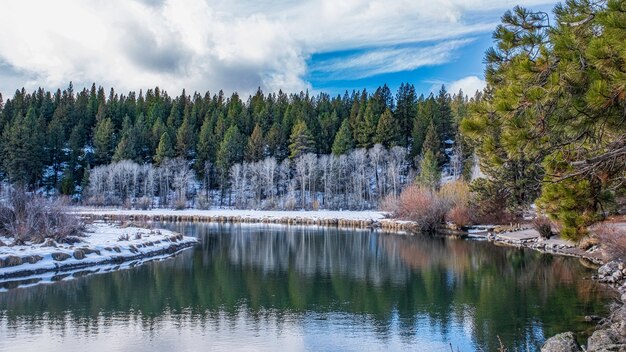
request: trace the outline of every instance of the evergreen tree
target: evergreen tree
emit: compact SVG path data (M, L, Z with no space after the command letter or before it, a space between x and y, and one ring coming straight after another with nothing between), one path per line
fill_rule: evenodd
M166 159L174 157L175 154L172 146L172 142L167 132L164 132L160 139L160 141L156 150L154 158L154 162L159 165Z
M96 164L100 165L103 164L108 164L111 160L115 146L114 132L112 120L109 118L104 118L99 121L96 126L94 132L93 144L94 146L94 156Z
M226 132L223 140L220 144L217 155L216 163L222 180L221 184L223 185L230 171L230 169L234 164L242 161L244 152L244 139L236 125L232 125Z
M438 122L437 130L439 134L439 140L444 141L450 139L454 137L455 133L453 129L452 116L452 111L451 107L450 96L447 91L444 85L442 85L439 91L436 99L437 105L437 124Z
M427 130L426 135L422 148L422 154L426 154L429 150L435 158L439 161L440 155L440 144L434 122L431 122Z
M399 124L395 121L392 113L390 109L386 109L382 114L378 122L376 133L376 143L379 143L388 148L399 145L401 144L400 137Z
M401 146L408 146L412 128L412 122L415 118L417 112L416 108L417 98L414 86L412 85L404 83L400 85L396 98L396 104L397 106L395 111L396 121L398 121L400 129L403 135Z
M192 158L194 155L194 150L196 143L196 139L193 127L189 121L189 117L185 117L182 123L178 129L176 135L176 152L177 156L184 158Z
M211 123L209 118L205 118L201 128L198 138L195 169L202 175L204 171L206 163L215 161L216 152L216 148Z
M332 148L332 153L337 156L344 154L350 151L353 147L352 133L349 126L349 122L346 118L342 123L340 128L335 137Z
M431 94L427 99L419 101L412 131L412 136L413 142L411 150L411 156L414 157L423 154L423 146L429 126L436 121L436 103Z
M305 154L315 152L315 147L314 140L308 128L303 120L298 120L294 125L290 136L290 140L289 149L290 153L289 158L294 159Z
M9 181L22 186L33 186L37 184L42 174L44 163L43 152L41 140L41 125L39 120L36 116L35 109L31 107L25 117L18 115L11 124L5 131L3 135L4 143L2 163L3 167L9 178Z
M419 166L419 173L416 181L420 185L432 189L438 188L441 178L441 174L437 164L437 158L429 148L424 154L420 161Z
M261 127L258 123L254 129L248 141L245 152L245 160L251 162L255 162L261 160L264 156L265 143L263 137Z
M357 123L355 134L358 148L369 148L373 146L375 137L377 124L377 120L374 114L373 109L374 109L373 104L367 104L367 106L364 115L358 115L361 117Z

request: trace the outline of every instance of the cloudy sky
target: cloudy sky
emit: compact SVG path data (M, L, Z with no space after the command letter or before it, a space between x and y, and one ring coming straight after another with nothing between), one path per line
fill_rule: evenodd
M245 0L3 0L0 7L0 92L6 96L23 86L30 90L40 86L50 89L63 88L72 80L76 88L91 86L91 82L125 92L159 86L174 94L185 88L189 91L237 91L247 94L260 87L265 91L295 92L305 89L338 93L347 89L372 88L387 83L394 89L403 81L414 83L420 92L427 92L445 82L452 90L472 91L482 87L482 55L491 42L491 32L504 11L518 4L544 10L551 8L555 0Z

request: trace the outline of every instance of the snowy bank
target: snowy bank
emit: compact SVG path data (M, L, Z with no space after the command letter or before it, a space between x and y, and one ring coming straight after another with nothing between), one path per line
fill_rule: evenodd
M165 230L153 230L135 227L122 227L100 223L96 223L87 227L86 237L81 238L81 242L73 244L60 244L52 242L0 247L0 283L18 277L22 278L50 272L67 272L94 266L109 264L116 266L127 262L166 257L195 244L197 239ZM3 242L10 243L12 239L0 238Z
M90 208L79 207L68 210L75 214L96 220L115 221L174 221L197 222L208 222L259 223L271 223L293 225L315 225L360 228L368 228L379 227L390 230L407 230L412 226L411 222L392 219L387 219L388 214L380 211L332 211L328 210L310 211L273 211L251 210L220 209L202 210L193 209L181 210L163 209L141 210L128 210L105 208Z

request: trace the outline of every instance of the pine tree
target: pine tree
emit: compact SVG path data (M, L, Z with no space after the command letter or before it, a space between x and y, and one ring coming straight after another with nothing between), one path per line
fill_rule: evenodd
M369 148L373 146L375 137L377 124L377 120L374 114L373 109L373 104L367 104L365 112L357 122L356 131L355 131L357 146L360 148Z
M444 141L452 138L455 134L453 130L452 117L452 111L451 107L450 96L447 91L444 85L442 85L439 91L436 99L437 105L437 118L436 120L438 124L436 127L439 134L439 140Z
M437 159L431 150L429 148L424 154L420 161L419 166L419 173L416 181L420 185L432 189L438 188L440 182L441 176L440 171L437 164Z
M135 152L135 146L133 141L133 137L130 135L124 135L120 140L120 141L116 147L115 151L112 158L112 162L118 162L122 160L134 160L138 157Z
M93 141L95 152L95 161L97 165L108 164L111 160L115 146L114 132L112 120L109 118L104 118L98 122L95 128Z
M350 151L353 147L352 133L349 126L349 122L346 118L342 123L340 128L335 137L332 148L332 153L337 156L344 154Z
M2 163L3 167L9 178L9 181L21 186L34 186L39 180L42 174L44 162L43 150L41 140L41 124L36 115L35 109L31 107L25 117L18 115L6 129L3 135L4 143Z
M244 139L236 125L232 125L226 132L223 140L220 144L217 155L216 163L222 180L222 186L228 176L230 169L234 164L242 161L244 152Z
M412 134L413 144L411 150L411 156L414 157L423 153L423 146L427 131L431 123L434 123L436 116L436 103L432 95L426 99L422 99L418 104L417 110L412 129Z
M386 109L382 114L378 122L376 133L376 143L379 143L388 148L399 145L401 143L400 138L399 124L395 121L392 113L390 109Z
M176 135L176 153L178 157L187 158L192 158L194 155L194 151L196 143L195 133L194 132L193 127L190 123L188 117L185 117L182 123L178 129Z
M255 162L263 159L264 155L265 144L262 133L261 127L258 123L254 129L248 141L245 152L245 160L251 162Z
M298 120L294 125L290 136L290 140L289 149L290 153L289 157L292 159L298 158L300 156L305 154L315 152L315 143L313 138L308 128L303 120Z
M167 132L164 132L160 139L160 141L156 150L154 158L154 162L159 165L166 159L174 157L175 154L172 146L172 142Z
M414 86L412 85L403 83L400 86L396 97L397 105L395 112L396 118L396 122L397 120L402 133L401 146L409 146L409 138L411 137L412 121L414 120L417 113L416 108L417 98Z
M422 155L429 151L438 159L440 152L440 144L437 133L436 126L432 120L427 130L426 135L422 148Z
M216 154L216 148L211 122L209 118L205 118L200 130L198 138L195 166L196 171L203 175L204 170L207 162L214 162Z

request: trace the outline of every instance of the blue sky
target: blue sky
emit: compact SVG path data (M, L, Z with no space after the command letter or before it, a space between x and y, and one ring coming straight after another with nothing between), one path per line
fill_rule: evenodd
M491 34L504 11L518 5L546 11L554 6L555 0L277 0L118 0L96 1L66 0L58 2L35 0L4 0L0 14L0 91L6 96L23 86L30 91L40 86L49 89L65 88L70 80L78 90L94 82L107 88L114 87L120 92L158 87L175 94L182 90L214 93L221 89L228 93L236 91L246 95L260 87L266 92L324 91L336 94L349 90L366 88L371 91L386 82L394 91L402 81L413 83L419 92L427 93L445 83L453 92L461 88L469 94L483 86L483 53L491 44Z

